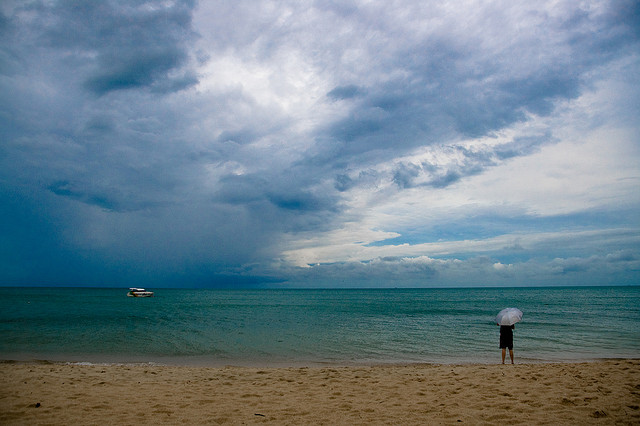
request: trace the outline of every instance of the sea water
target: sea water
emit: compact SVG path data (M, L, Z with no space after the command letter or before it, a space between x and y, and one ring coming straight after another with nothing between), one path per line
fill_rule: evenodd
M156 289L154 298L132 298L126 296L126 289L72 288L0 288L0 359L69 361L76 362L149 362L173 364L282 366L405 363L490 363L499 361L499 330L494 321L496 313L506 307L517 307L524 312L523 320L516 325L514 336L516 362L576 361L606 358L640 358L640 287L548 287L541 288L390 289L372 290L286 290L272 289L250 290Z

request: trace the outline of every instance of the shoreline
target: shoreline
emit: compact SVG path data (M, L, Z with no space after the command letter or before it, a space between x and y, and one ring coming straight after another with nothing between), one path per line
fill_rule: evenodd
M589 424L640 424L640 359L608 359L595 361L503 364L379 364L366 366L256 367L233 366L215 367L145 364L99 364L43 361L0 361L0 424L99 424L108 419L115 424L170 424L181 423L256 424L270 421L279 424L394 424L454 423L491 424L502 422L526 424L580 423Z
M480 357L467 356L449 357L426 357L422 359L363 359L355 360L339 359L331 360L311 358L294 359L290 358L281 359L275 358L223 358L206 355L179 356L106 354L33 353L27 352L10 352L0 353L0 363L63 363L94 365L148 365L184 367L221 368L230 366L252 368L292 368L355 367L434 365L492 365L501 363L500 352L496 349L492 357L484 354ZM515 364L565 364L588 363L607 361L632 360L640 360L640 354L622 354L618 356L584 356L576 357L569 354L565 357L554 355L553 357L519 356L527 354L521 351L515 353ZM507 354L506 362L510 362Z
M280 361L276 362L216 360L212 361L211 359L199 360L187 359L182 357L163 359L159 358L152 360L88 360L83 357L76 359L72 357L0 357L0 364L19 365L25 364L46 365L115 366L147 366L189 368L208 368L212 369L227 368L249 368L272 369L305 368L358 368L391 367L436 366L481 366L502 365L499 353L494 360L488 361L375 361L368 362L326 361ZM570 359L539 359L523 358L519 359L516 357L515 365L586 364L605 362L636 361L640 363L640 357L610 357ZM511 363L507 354L505 365Z

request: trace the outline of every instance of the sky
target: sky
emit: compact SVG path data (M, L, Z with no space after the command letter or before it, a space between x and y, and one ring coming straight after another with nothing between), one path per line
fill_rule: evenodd
M638 1L449 1L281 0L53 1L4 0L0 4L0 285L190 287L436 287L585 285L640 285L640 7Z

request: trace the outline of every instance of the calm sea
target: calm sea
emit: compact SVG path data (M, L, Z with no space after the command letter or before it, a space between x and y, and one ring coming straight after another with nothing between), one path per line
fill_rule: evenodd
M152 362L172 364L273 366L378 364L383 363L490 363L499 361L498 339L499 331L493 320L498 311L505 307L519 307L524 313L523 321L517 325L514 336L516 360L522 362L571 361L624 357L640 359L640 287L571 287L573 288L321 290L198 290L156 289L154 298L129 298L125 289L66 288L0 288L0 359L72 361L77 362Z

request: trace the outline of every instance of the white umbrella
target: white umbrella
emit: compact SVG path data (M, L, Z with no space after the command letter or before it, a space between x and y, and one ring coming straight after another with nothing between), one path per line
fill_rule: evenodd
M510 326L522 320L523 312L516 308L506 308L499 312L496 318L496 322L500 325Z

